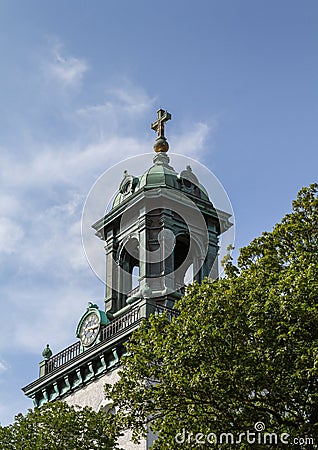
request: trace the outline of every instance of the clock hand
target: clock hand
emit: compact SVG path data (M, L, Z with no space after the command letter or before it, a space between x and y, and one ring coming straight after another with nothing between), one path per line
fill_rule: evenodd
M99 326L100 325L97 325L89 327L88 326L87 331L89 331L94 330L98 328Z

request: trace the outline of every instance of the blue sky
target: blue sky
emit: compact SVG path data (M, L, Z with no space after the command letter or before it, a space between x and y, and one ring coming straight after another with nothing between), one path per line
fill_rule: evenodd
M87 193L100 174L125 158L148 152L151 162L154 134L149 128L159 106L168 109L174 116L167 129L171 150L199 160L220 179L232 203L236 220L236 248L242 247L265 230L269 230L286 213L300 188L317 180L318 54L318 5L316 1L276 0L199 0L195 2L176 0L160 4L147 1L29 1L2 0L0 16L0 99L0 206L0 285L2 317L0 348L0 420L3 425L10 422L15 414L33 405L19 389L36 378L42 350L48 342L55 352L74 342L76 325L89 300L103 304L104 286L88 267L81 244L81 213Z

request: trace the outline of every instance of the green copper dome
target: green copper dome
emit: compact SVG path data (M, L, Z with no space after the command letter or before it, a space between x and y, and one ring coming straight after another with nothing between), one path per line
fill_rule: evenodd
M114 199L113 204L113 208L117 206L127 199L127 197L128 197L133 194L139 182L139 178L128 174L127 170L125 170L123 179L120 184L118 191Z
M173 167L169 165L170 160L166 153L160 152L154 156L153 161L154 164L142 175L138 177L130 176L126 170L123 179L113 202L113 209L128 199L135 193L144 189L152 189L160 187L171 188L182 191L186 195L190 195L210 202L208 194L204 187L199 182L196 176L192 171L191 167L188 166L178 174Z
M204 187L200 184L197 178L193 173L191 167L188 166L178 174L173 167L169 165L170 160L166 153L169 149L169 145L164 134L164 129L165 123L171 119L171 114L161 108L157 112L157 120L151 124L151 128L159 134L155 142L154 147L156 154L153 159L153 165L143 175L136 177L129 175L127 171L124 172L124 176L113 202L113 209L127 201L131 196L139 191L157 188L172 188L182 191L185 195L192 196L199 198L210 203L208 194Z
M147 170L139 179L139 182L136 188L138 190L143 188L170 187L174 188L179 189L178 179L178 175L174 169L174 168L169 165L169 158L166 154L162 152L157 154L153 159L154 165Z

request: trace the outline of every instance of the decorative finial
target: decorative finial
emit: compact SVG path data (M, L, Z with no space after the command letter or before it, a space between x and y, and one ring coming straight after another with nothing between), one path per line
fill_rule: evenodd
M92 309L98 309L98 305L94 303L89 301L88 303L87 310L94 308Z
M164 135L164 128L165 122L166 122L171 119L171 114L163 109L159 109L157 112L158 117L156 121L155 122L151 124L151 129L152 129L158 133L158 136L156 140L154 145L154 149L156 153L163 152L167 152L169 148L169 145Z
M49 360L52 355L53 354L51 349L49 348L49 344L47 344L47 347L43 350L42 355L45 360Z

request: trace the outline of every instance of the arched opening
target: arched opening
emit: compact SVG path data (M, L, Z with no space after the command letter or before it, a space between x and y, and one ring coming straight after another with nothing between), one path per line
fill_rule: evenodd
M139 284L139 241L135 238L130 238L125 244L121 251L120 258L120 264L121 268L119 285L120 289L122 307L125 306L127 298L130 296L133 290L138 288Z
M178 270L180 267L185 261L187 257L188 256L190 243L188 235L180 235L176 237L174 252L174 270Z
M174 257L174 264L175 286L177 291L184 293L186 267L192 262L192 257L191 259L189 253L190 243L189 236L185 234L184 235L180 235L176 237L174 252L173 259Z
M174 251L174 260L175 264L174 268L175 282L176 290L184 294L186 285L191 284L195 280L201 283L202 279L202 272L201 267L203 263L204 257L200 243L192 239L190 246L190 242L189 235L184 234L176 237L176 245Z
M139 275L140 273L139 264L137 265L135 265L132 270L132 289L135 289L138 285L139 287Z
M193 269L194 271L193 262L188 268L185 273L184 280L185 285L191 284L193 281Z

